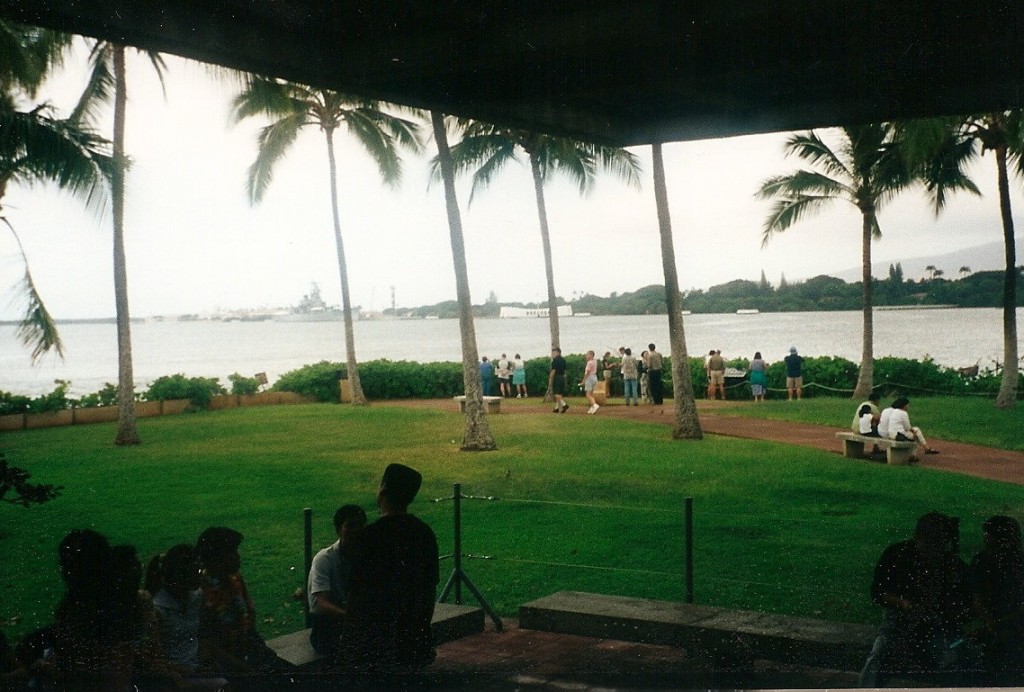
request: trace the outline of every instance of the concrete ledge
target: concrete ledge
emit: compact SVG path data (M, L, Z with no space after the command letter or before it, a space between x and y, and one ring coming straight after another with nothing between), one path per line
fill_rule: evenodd
M876 628L868 625L830 622L816 619L624 597L565 591L520 606L519 622L520 628L629 641L685 647L708 652L726 652L740 648L753 658L846 670L859 670L869 651L876 635Z
M436 603L432 620L432 628L435 646L484 631L484 613L481 608L472 606ZM276 652L278 656L299 668L312 666L324 658L313 650L309 640L310 630L305 629L266 641L268 646Z

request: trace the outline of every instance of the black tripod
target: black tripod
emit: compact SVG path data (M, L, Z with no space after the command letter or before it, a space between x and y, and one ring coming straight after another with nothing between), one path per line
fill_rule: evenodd
M462 596L461 585L465 584L483 609L494 623L497 631L502 631L503 627L501 620L495 613L490 605L462 568L461 523L461 484L454 484L453 500L454 504L454 527L453 536L454 550L453 554L454 564L454 569L447 581L438 600L438 604L444 602L454 587L456 604L462 605Z

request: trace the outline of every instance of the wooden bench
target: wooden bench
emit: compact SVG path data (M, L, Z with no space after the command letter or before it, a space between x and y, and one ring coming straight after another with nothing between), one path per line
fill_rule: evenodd
M484 612L480 607L443 603L436 603L431 625L435 646L484 631ZM278 656L300 669L313 667L325 657L317 653L310 643L310 628L284 635L267 641L267 645L276 652Z
M519 609L519 628L618 640L677 646L718 657L742 650L757 659L794 664L819 666L848 671L858 671L869 653L877 632L874 626L768 613L636 598L569 591L562 591L523 605Z
M883 438L866 436L851 432L837 432L835 436L843 441L843 456L853 458L866 458L865 445L873 445L886 450L887 464L904 465L909 463L913 452L917 445L914 441L899 441Z
M500 413L500 408L503 397L497 396L483 396L482 401L484 405L486 413L491 413L496 414ZM466 395L454 396L453 400L459 403L461 413L465 413L466 401Z

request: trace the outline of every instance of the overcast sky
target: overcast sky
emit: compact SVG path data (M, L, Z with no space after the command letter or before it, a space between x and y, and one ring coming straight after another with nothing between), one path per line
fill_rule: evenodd
M244 195L245 174L255 155L256 122L230 127L227 114L234 86L215 83L199 66L169 56L165 98L149 62L130 52L128 66L127 150L134 163L127 182L126 239L131 312L134 317L294 305L315 281L330 304L341 302L331 225L325 145L321 131L310 127L279 167L263 204L251 208ZM739 278L758 280L762 270L774 286L783 273L789 282L859 266L860 218L854 207L840 205L793 228L761 249L761 226L769 205L752 197L764 178L795 169L799 163L782 155L785 133L665 145L667 180L681 288L701 288ZM370 159L343 134L337 137L342 221L353 303L377 311L389 307L392 285L400 308L455 299L454 275L441 187L428 185L427 160L436 150L429 140L423 157L406 156L404 183L394 191L383 186ZM625 292L663 280L648 147L636 147L643 166L643 188L637 191L605 175L588 198L580 198L572 184L559 180L546 187L557 293L571 300L574 294ZM22 237L37 287L57 318L112 317L111 221L88 215L80 203L49 187L11 188L4 200L5 215ZM473 303L482 303L493 290L501 302L544 300L543 262L529 166L513 165L467 209L468 183L459 187ZM985 198L958 197L936 221L920 192L913 189L881 212L883 238L873 246L875 261L892 262L998 241L1001 237L995 191L994 164L990 155L973 172ZM8 232L0 233L0 319L15 319L21 314L11 289L23 271ZM85 61L77 60L40 95L66 109L85 83ZM1021 194L1015 193L1014 204L1020 225Z

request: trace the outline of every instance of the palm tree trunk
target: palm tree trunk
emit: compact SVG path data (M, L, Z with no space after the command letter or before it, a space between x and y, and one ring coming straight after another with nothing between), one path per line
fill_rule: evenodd
M365 396L361 387L355 350L354 329L347 271L347 265L341 231L337 189L337 180L336 163L333 144L333 129L325 127L329 163L330 181L330 190L337 258L340 279L346 350L347 375L351 389L352 405L369 405Z
M661 144L656 142L652 147L654 188L659 226L668 315L673 387L674 418L672 435L674 439L702 439L702 432L697 413L686 346L680 293L676 265Z
M853 395L854 399L865 400L873 390L873 291L871 257L872 232L875 227L874 211L862 211L862 356L858 378Z
M468 277L461 217L455 193L455 179L454 166L448 144L443 114L437 111L430 112L444 188L455 274L463 361L463 372L466 401L464 437L460 448L465 451L485 451L497 448L485 416L482 403L482 389Z
M560 349L559 316L553 276L553 264L545 199L543 191L543 181L539 161L534 153L530 153L531 168L534 182L546 275L551 343L551 350ZM543 400L548 403L555 401L550 380Z
M1016 315L1016 294L1017 274L1014 230L1008 182L1006 145L1002 145L995 148L997 165L999 198L1003 229L1005 257L1005 267L1003 297L1003 336L1004 346L1003 369L1000 387L995 404L999 408L1010 408L1016 405L1016 393L1019 376Z
M124 208L126 159L124 148L126 104L125 48L120 45L114 45L112 58L115 81L114 110L112 197L113 235L113 260L119 375L118 403L119 407L118 426L115 441L115 445L135 445L141 442L137 429L134 407L134 382L127 283L126 255L124 245Z

